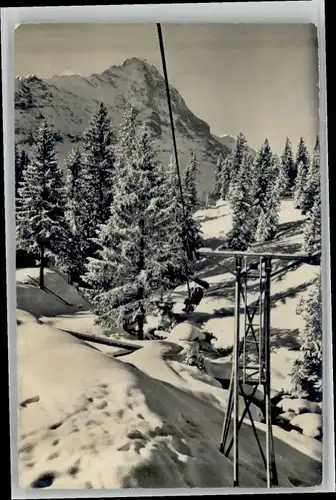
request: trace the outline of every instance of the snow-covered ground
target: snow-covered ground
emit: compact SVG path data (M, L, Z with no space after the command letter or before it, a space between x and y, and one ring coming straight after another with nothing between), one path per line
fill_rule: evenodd
M121 349L77 339L65 331L104 336L95 322L87 301L56 272L49 269L46 274L46 287L57 295L39 290L34 281L37 277L38 269L17 270L17 324L19 421L18 429L20 486L24 488L62 488L211 487L232 486L232 462L218 451L228 394L214 378L229 378L231 366L230 358L206 359L207 374L181 363L184 348L198 337L202 342L202 333L211 332L217 337L215 347L229 347L233 341L233 310L234 302L232 274L209 263L198 273L211 284L198 309L187 317L188 324L174 329L166 339L153 341L131 341L142 347L132 353L114 359ZM301 316L296 314L297 301L307 293L318 268L302 265L272 283L272 390L288 390L289 381L288 374L298 353L294 349L297 332L303 327ZM302 434L297 430L287 431L274 425L275 447L280 486L312 486L320 483L322 447L317 435L320 419L319 412L302 413L294 408L297 429L309 429ZM249 421L244 421L241 437L241 486L265 487L264 467ZM279 239L275 244L293 253L299 251L303 219L289 201L282 204ZM225 203L198 213L208 245L215 249L230 226L230 211ZM265 427L261 421L259 408L253 404L252 410L261 439L265 440ZM179 308L185 297L185 287L179 287L174 294ZM293 411L292 405L284 403L283 412Z

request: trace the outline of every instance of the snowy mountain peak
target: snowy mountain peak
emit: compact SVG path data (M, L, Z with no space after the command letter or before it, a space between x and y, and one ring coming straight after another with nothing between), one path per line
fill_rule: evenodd
M35 74L30 74L26 76L23 79L27 82L42 82L43 80Z
M138 57L130 57L132 58L127 58L122 65L122 67L133 66L144 67L144 66L148 67L151 66L151 67L156 69L154 66L149 64L146 59L136 58Z
M15 127L16 143L29 150L31 135L43 117L53 130L57 144L57 149L61 163L74 144L80 143L82 133L86 127L96 106L102 101L107 106L113 125L119 125L126 104L131 104L136 111L138 124L147 121L153 133L160 159L167 165L173 152L173 146L164 78L158 69L144 60L135 57L125 60L121 66L111 66L101 73L88 76L68 75L54 76L44 80L34 75L15 81ZM171 98L180 164L183 171L189 160L191 152L195 152L199 162L199 184L201 190L211 191L215 165L220 154L226 156L230 148L223 140L212 135L208 124L194 115L176 88L171 86Z

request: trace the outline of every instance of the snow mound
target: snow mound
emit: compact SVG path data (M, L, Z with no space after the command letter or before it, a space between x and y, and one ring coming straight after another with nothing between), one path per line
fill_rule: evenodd
M169 338L170 341L189 341L189 342L198 340L199 341L207 339L205 333L198 328L194 325L188 322L184 322L176 325L171 331Z
M26 268L24 269L17 269L16 275L17 307L36 316L55 316L65 314L72 314L79 310L90 310L90 305L73 286L69 285L63 277L56 271L49 269L45 269L45 290L41 290L38 283L39 275L39 268Z
M18 347L19 457L19 478L21 487L25 489L47 487L54 489L123 488L220 487L232 485L232 462L217 451L224 415L220 409L192 393L142 372L134 366L141 361L141 352L149 367L154 359L162 360L163 352L179 352L178 346L164 341L152 343L153 356L144 355L146 347L129 356L125 363L112 358L49 326L28 321L17 326ZM310 457L299 452L280 439L275 440L276 453L279 458L279 473L281 486L291 486L291 478L303 486L315 485L320 481L319 462L313 458L317 453L313 450ZM265 487L262 459L250 427L243 423L241 438L243 449L240 455L242 462L240 479L242 486ZM309 443L309 438L300 436L302 442ZM159 362L153 371L163 369ZM264 429L260 429L260 438L264 439ZM220 390L209 385L211 390ZM290 453L291 461L286 460Z
M34 315L28 312L23 310L17 309L16 312L16 317L17 325L23 324L27 323L32 322L36 323L36 319L37 319Z
M282 413L281 414L277 416L277 421L281 423L286 422L288 423L291 422L296 415L293 411L289 410L289 411Z
M284 398L279 402L277 406L283 410L283 412L292 412L296 415L307 413L321 413L321 409L319 405L306 399L300 398Z
M322 417L320 414L312 413L304 413L299 415L298 415L291 420L291 425L300 428L305 436L309 436L313 438L321 438L322 428Z
M101 327L96 321L96 315L89 311L83 311L77 312L64 315L58 315L54 317L40 317L39 320L44 323L67 332L79 333L97 336L104 338L112 337L115 339L134 340L134 336L129 334L120 328L110 328L107 330Z

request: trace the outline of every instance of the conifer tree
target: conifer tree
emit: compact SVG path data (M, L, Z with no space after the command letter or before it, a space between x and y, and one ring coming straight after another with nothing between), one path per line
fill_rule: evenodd
M266 196L267 200L266 211L262 210L260 213L255 237L256 241L260 242L264 242L272 240L276 236L278 225L279 216L281 199L280 196L281 190L280 186L282 186L283 178L280 170L278 177L274 184L270 183L268 187Z
M113 192L113 182L115 170L115 157L114 153L115 137L111 124L107 109L102 102L94 112L90 120L88 127L83 134L83 164L87 170L89 186L88 185L87 200L91 205L91 218L96 220L97 224L104 222L109 215L109 208L112 200Z
M198 226L193 227L193 219L189 220L189 216L186 212L186 221L183 215L183 209L175 160L171 157L167 170L164 175L163 189L161 193L161 225L165 228L162 234L166 249L165 253L174 256L168 268L168 282L176 286L180 284L186 279L188 275L194 272L194 266L192 258L187 257L193 250L192 244L194 239L190 238L188 246L186 236L192 237L193 231L198 236L197 230ZM189 228L191 234L187 233Z
M270 239L273 239L276 235L278 230L280 207L281 209L281 199L282 185L283 179L280 170L279 174L273 186L270 186L269 190L268 199L268 208L267 212L270 230Z
M40 288L44 289L44 272L46 252L50 251L57 255L64 240L64 216L65 192L63 175L57 163L54 140L46 122L44 120L35 133L31 161L24 170L22 183L19 189L20 203L17 219L17 245L19 249L33 252L38 250L40 257Z
M232 227L227 236L228 245L231 249L245 251L254 240L255 222L255 212L253 202L252 179L250 165L251 167L251 158L248 152L245 152L241 165L238 178L236 180L234 189L232 191L230 199L230 205L232 209Z
M15 156L14 154L15 162L15 208L16 212L15 213L15 217L17 218L19 203L20 203L19 198L19 190L22 180L21 160L17 146L15 144Z
M222 154L220 154L216 162L216 166L215 170L214 179L213 183L212 196L214 200L218 200L221 196L222 180L222 173L224 160Z
M29 161L28 156L23 149L19 152L17 145L15 145L15 214L16 222L18 216L20 204L20 200L19 189L21 185L23 178L23 173ZM16 265L19 267L26 267L32 265L38 257L30 252L16 248Z
M316 195L313 207L311 211L308 216L305 227L304 232L304 238L302 250L310 255L321 251L321 194L319 190Z
M246 138L243 133L239 133L237 137L236 144L231 153L230 158L231 171L230 174L230 179L229 198L231 197L231 193L234 191L236 182L239 178L240 171L245 155L248 151L248 147Z
M282 167L282 160L280 160L279 167L279 173L276 179L277 186L279 191L279 198L282 199L286 197L292 196L293 193L288 189L288 183L286 178L284 169Z
M303 207L303 202L305 193L307 178L307 174L308 172L305 165L301 160L298 165L298 173L296 179L294 195L294 207L297 209L301 209L302 205Z
M303 137L300 137L300 140L298 145L295 163L296 167L296 171L298 171L298 166L300 162L303 162L305 166L306 171L308 172L310 159L308 151L304 140Z
M20 167L21 167L20 161L20 157L17 146L15 144L15 157L14 155L15 161L15 197L17 200L18 194L18 190L20 186L21 178L21 171Z
M118 127L117 132L117 139L115 151L116 157L116 164L117 172L118 174L123 165L123 162L128 162L131 153L133 156L136 146L136 112L133 106L127 105L124 111L122 120Z
M29 162L29 158L27 153L22 149L20 157L21 157L21 171L23 171L28 164Z
M130 151L125 150L122 158L122 168L115 181L115 189L110 211L110 216L106 223L101 226L97 239L100 248L97 253L97 258L91 258L87 267L87 273L84 278L92 287L92 302L101 324L108 327L115 326L129 327L135 324L139 340L143 338L145 317L152 309L156 300L162 296L162 292L168 288L170 266L176 265L166 238L167 230L167 208L162 197L163 181L163 169L157 167L156 153L146 127L142 127L139 133L134 137L135 143L130 142L134 122L128 113L122 127L124 144L128 145Z
M195 213L199 207L197 196L197 173L198 173L196 157L195 153L192 153L188 164L184 172L183 181L183 188L185 203L187 211L191 214Z
M258 222L256 227L255 238L256 241L261 243L270 240L269 229L267 217L267 213L262 210L259 215Z
M261 147L255 159L253 170L253 195L256 219L258 222L261 212L267 211L269 189L270 189L270 183L273 184L275 176L274 173L274 157L272 153L268 139L267 138Z
M293 196L293 192L295 187L295 183L297 172L297 167L294 161L293 156L292 145L290 140L287 136L282 156L281 157L281 173L284 183L282 191L282 196Z
M195 255L195 251L202 246L202 239L201 235L200 224L194 219L194 215L198 207L196 181L197 169L196 156L193 154L187 167L184 173L183 184L183 192L185 215L185 219L183 222L188 240L188 248L190 252L190 260Z
M321 401L322 397L322 366L323 362L322 357L323 348L322 319L322 295L321 278L320 274L315 281L314 285L307 299L301 302L297 312L303 316L304 324L304 328L299 337L300 344L300 351L299 356L294 365L292 373L292 380L295 392L314 401Z
M223 162L222 173L221 171L220 188L220 198L223 200L227 200L229 194L231 178L232 162L232 158L230 154L225 157L225 158Z
M272 182L270 183L275 186L275 182L279 184L281 179L282 179L281 165L281 161L278 155L273 153L272 158L271 177ZM280 184L279 187L280 189Z
M305 214L311 210L314 204L315 199L317 195L320 190L320 150L319 137L317 136L312 158L304 190L302 194L301 209L302 213Z
M88 257L92 255L92 250L94 247L92 240L96 234L95 220L90 217L90 205L87 200L87 191L90 185L87 171L83 166L83 159L78 146L75 146L65 159L66 181L65 185L66 189L66 195L65 218L67 234L67 240L66 244L62 250L61 260L61 266L65 272L69 275L71 283L76 282L81 284L81 277L85 271L85 265Z
M15 144L15 195L16 199L18 198L20 185L22 181L23 175L23 173L25 169L28 164L29 160L28 156L22 148L21 152L20 154L18 148Z
M303 199L308 174L310 165L310 161L309 154L304 140L301 136L298 148L296 158L295 167L297 172L297 176L295 181L294 194L294 207L300 209Z

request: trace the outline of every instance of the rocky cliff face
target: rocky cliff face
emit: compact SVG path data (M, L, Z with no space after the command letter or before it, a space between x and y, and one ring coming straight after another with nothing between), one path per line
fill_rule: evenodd
M24 78L18 77L15 81L15 131L16 143L29 151L33 133L41 119L45 119L54 132L59 158L61 162L74 144L81 141L81 134L86 127L93 111L99 102L104 102L110 113L112 124L119 125L126 103L132 104L137 112L137 121L140 125L146 119L154 134L160 159L167 164L173 152L173 147L164 80L157 68L136 58L127 59L121 66L111 66L102 73L84 77L75 75L65 76L55 76L44 80L33 74ZM225 156L230 149L226 142L212 135L208 124L194 115L190 110L177 90L171 86L171 96L181 170L185 168L192 150L196 153L199 164L199 188L201 192L211 190L215 164L220 152Z

